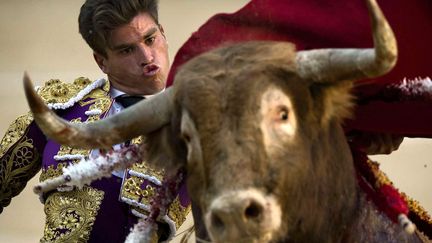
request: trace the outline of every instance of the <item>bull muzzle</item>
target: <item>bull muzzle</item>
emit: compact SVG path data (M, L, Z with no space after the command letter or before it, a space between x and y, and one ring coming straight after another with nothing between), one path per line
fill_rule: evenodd
M235 191L223 194L217 197L210 205L208 213L206 215L206 225L212 241L219 242L267 242L271 240L275 232L280 228L281 222L281 210L280 206L272 196L268 196L258 190L250 189L249 190Z

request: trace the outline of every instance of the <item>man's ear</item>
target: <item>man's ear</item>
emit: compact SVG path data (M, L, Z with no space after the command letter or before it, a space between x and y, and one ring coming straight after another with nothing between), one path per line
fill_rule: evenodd
M93 56L97 64L103 73L107 74L108 70L106 59L108 59L102 55L95 52L93 52Z

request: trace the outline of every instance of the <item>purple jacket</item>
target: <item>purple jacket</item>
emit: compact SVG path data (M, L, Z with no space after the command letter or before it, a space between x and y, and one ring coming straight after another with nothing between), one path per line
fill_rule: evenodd
M124 172L123 179L115 176L95 181L89 186L79 189L64 191L60 189L44 194L46 221L42 242L51 242L60 240L66 242L123 242L133 226L137 221L138 217L145 217L148 213L150 200L163 178L163 171L158 171L151 168L144 162L136 165ZM0 145L0 211L10 203L11 199L23 190L27 182L31 178L42 168L40 181L56 177L62 174L62 168L71 163L76 163L90 154L90 150L75 149L61 145L45 137L35 123L30 113L18 118L9 128ZM47 105L63 118L72 122L92 122L103 118L112 104L113 100L109 95L109 82L100 79L93 82L85 78L78 78L72 83L65 83L58 80L49 80L38 91L39 95L46 101ZM169 208L167 215L159 224L161 239L169 239L175 234L175 230L182 224L190 210L190 202L187 194L185 182L181 184L178 196Z

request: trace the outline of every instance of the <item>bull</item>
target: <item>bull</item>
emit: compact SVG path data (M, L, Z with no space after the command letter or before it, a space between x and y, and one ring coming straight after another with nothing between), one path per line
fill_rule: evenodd
M376 209L374 205L367 200L357 184L352 156L341 125L342 120L350 116L354 101L350 91L355 80L383 75L392 69L397 59L396 40L385 18L374 0L367 0L370 15L375 48L368 49L323 49L296 52L292 44L283 42L259 41L226 46L203 54L193 59L183 66L176 76L174 85L162 93L139 103L110 118L84 125L67 123L48 109L34 91L28 77L24 77L26 94L35 119L46 135L63 144L79 148L106 148L141 135L147 136L146 155L149 162L167 168L185 168L187 172L187 185L194 207L194 218L201 238L200 226L204 226L211 240L215 242L421 242L416 234L409 234Z

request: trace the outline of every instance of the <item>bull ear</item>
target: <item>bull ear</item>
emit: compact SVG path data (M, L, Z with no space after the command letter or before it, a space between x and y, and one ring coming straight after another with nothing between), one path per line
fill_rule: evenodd
M364 78L370 78L382 75L390 71L396 63L397 57L397 46L395 37L388 23L375 0L367 0L367 5L369 10L375 47L372 49L322 49L297 52L297 63L299 74L302 78L309 79L319 82L329 82L343 80L356 80Z
M180 127L181 131L181 135L183 139L187 146L187 159L188 163L198 163L202 162L203 158L202 157L202 151L200 141L200 137L195 125L195 124L191 118L188 111L184 109L182 112L181 123Z
M344 119L352 117L352 113L354 104L354 97L351 93L351 89L353 85L351 81L346 81L342 82L338 82L329 84L316 84L312 85L311 89L316 102L320 104L316 107L321 107L320 119L321 123L325 125L329 122L335 120L339 122L343 121Z
M183 145L181 141L177 140L179 132L172 129L171 125L167 125L154 132L147 134L146 139L147 158L149 163L157 167L170 170L178 168L185 165L187 163L191 163L199 166L202 162L202 153L199 133L197 132L195 124L186 110L183 110L181 114L180 123L180 138L184 141ZM185 153L184 144L185 144L187 153ZM185 157L187 161L183 161Z
M196 128L195 123L186 109L182 109L181 119L180 130L182 138L185 143L187 147L187 167L189 175L194 175L194 180L196 183L199 182L201 188L207 188L207 181L205 175L205 171L200 136ZM195 190L200 191L200 188Z
M171 133L172 129L171 124L168 124L153 132L145 135L145 143L147 154L146 162L158 168L166 170L176 170L180 167L184 165L183 156L179 156L178 152L180 145L172 142L175 135Z

